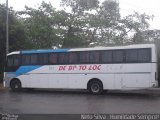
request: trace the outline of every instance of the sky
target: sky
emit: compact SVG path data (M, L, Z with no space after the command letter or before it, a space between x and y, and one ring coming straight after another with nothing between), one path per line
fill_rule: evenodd
M149 15L154 15L154 19L149 22L150 24L150 29L160 29L160 9L159 4L160 6L160 0L116 0L118 1L120 6L120 10L122 17L127 15L130 14L131 14L135 11L136 11L142 14L143 13L145 13ZM24 10L24 6L26 5L30 7L36 7L41 4L41 3L43 0L8 0L9 4L9 7L13 7L13 9L18 11L19 10ZM58 9L60 8L59 5L61 0L44 0L46 2L51 2L52 6ZM4 3L7 1L5 0L0 0L0 3ZM104 0L98 0L102 2Z

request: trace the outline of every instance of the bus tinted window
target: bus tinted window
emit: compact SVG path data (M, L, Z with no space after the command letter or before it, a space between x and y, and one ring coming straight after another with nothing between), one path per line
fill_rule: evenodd
M14 61L13 66L19 66L20 64L20 56L18 55L14 55Z
M58 55L54 53L53 53L49 55L49 63L52 64L57 64L58 62Z
M90 56L89 54L90 59L90 63L99 63L99 56L100 58L99 52L90 52Z
M73 64L78 63L78 54L76 53L69 53L69 64Z
M22 64L25 65L29 65L30 63L30 55L22 55Z
M101 53L101 57L102 63L111 63L112 61L112 51L102 51Z
M123 51L121 50L116 50L114 51L113 52L113 62L117 63L121 62L119 63L123 62Z
M31 54L30 60L30 64L34 65L38 64L38 55L37 54L33 54L32 56Z
M146 49L148 48L144 49L139 49L138 52L138 61L141 62L150 62L151 60L151 49Z
M89 52L80 52L80 63L89 63Z
M59 63L62 64L67 64L69 60L68 54L66 53L60 53L59 56Z
M9 67L13 66L14 62L13 64L13 56L8 56L7 61L7 66Z
M41 65L45 65L48 64L48 54L40 54L38 55L39 57L39 62Z
M126 57L125 55L126 59L126 62L138 62L138 50L134 49L136 50L125 50L126 52L125 51L126 55L125 53Z

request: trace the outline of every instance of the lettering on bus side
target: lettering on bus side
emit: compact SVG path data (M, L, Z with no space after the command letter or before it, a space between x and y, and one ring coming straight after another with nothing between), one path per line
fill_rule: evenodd
M90 70L95 71L99 70L97 71L101 70L101 65L68 65L70 66L64 65L60 65L58 69L60 71L67 71L65 70L70 71L78 70L81 71L87 70L92 71Z

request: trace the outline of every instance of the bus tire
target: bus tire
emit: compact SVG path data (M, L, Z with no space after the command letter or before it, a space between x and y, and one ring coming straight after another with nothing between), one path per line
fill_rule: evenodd
M93 80L89 82L88 85L88 89L90 93L97 95L102 93L103 91L103 85L101 81L99 80Z
M12 91L16 92L20 91L22 87L21 88L21 84L20 80L16 79L14 80L12 80L10 84L10 86L12 90Z

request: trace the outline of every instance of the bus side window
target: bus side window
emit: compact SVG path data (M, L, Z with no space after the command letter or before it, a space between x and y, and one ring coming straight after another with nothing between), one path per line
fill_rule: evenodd
M113 62L116 63L122 63L124 58L123 51L121 50L114 50L113 53Z
M99 63L100 56L99 52L90 52L90 56L89 54L90 59L90 63Z
M14 55L14 59L13 63L14 61L13 66L19 66L20 64L20 56L18 55Z
M47 65L49 61L47 60L49 60L48 57L49 57L47 53L43 53L45 54L38 54L39 62L40 65Z
M89 52L80 52L80 63L89 63Z
M112 55L112 51L110 50L106 51L102 51L101 54L101 59L102 63L112 63L113 62Z
M30 64L33 65L37 65L38 63L38 55L36 54L32 54L30 57Z
M49 64L57 64L58 62L58 55L54 53L50 53L52 54L49 54Z
M25 65L29 65L30 63L30 57L32 56L28 55L22 55L22 64Z
M144 49L139 49L138 52L138 61L141 62L151 62L151 49L146 48Z
M78 53L69 53L69 64L74 64L78 63Z
M68 53L60 53L59 56L59 63L62 64L67 64L69 62L69 58Z
M129 50L125 50L125 56L126 62L130 63L133 62L138 62L138 50L136 49L131 50L133 49Z
M12 67L14 63L14 61L13 56L8 56L7 61L7 67Z

